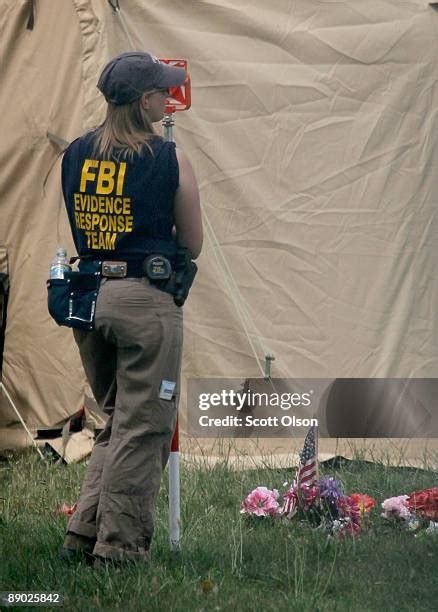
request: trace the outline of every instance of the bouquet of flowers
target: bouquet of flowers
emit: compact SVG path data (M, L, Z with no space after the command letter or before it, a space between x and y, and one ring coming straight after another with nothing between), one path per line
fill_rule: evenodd
M399 525L412 531L417 531L424 527L424 533L429 534L438 534L438 487L434 487L414 492L409 495L403 495L389 498L384 500L382 507L384 511L381 516L388 521Z
M358 493L345 495L341 482L330 476L325 476L309 484L304 483L300 484L295 483L284 492L282 505L278 502L279 494L276 489L270 490L265 487L257 487L242 501L240 512L248 515L275 517L305 521L313 525L328 528L336 537L355 536L366 526L368 514L375 505L375 500L367 495Z
M305 521L313 525L326 528L336 537L357 536L370 525L370 514L376 503L369 495L361 493L346 494L341 482L331 476L318 477L317 427L312 426L307 433L293 484L284 491L281 503L278 490L265 487L256 487L241 503L240 513L253 517L276 518ZM382 515L386 520L415 531L424 525L422 533L438 534L438 486L407 494L385 499L382 505L384 511ZM283 483L286 488L289 483Z
M434 487L411 493L408 498L407 503L409 510L416 515L423 518L429 519L433 521L438 521L438 487Z
M277 489L270 490L263 486L259 486L250 493L247 496L242 502L240 512L248 514L249 516L264 517L273 517L280 514L280 506L277 500L279 496Z

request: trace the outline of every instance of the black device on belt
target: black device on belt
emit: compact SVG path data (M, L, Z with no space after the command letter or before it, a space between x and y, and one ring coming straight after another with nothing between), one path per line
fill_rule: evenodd
M172 271L172 267L170 261L165 257L161 255L149 255L143 262L143 270L145 274L151 281L164 280L169 279L171 275Z

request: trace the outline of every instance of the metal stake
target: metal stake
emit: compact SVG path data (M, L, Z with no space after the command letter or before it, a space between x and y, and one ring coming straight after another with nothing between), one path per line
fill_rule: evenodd
M271 362L275 360L275 356L271 354L266 354L265 357L265 371L264 380L268 382L271 378Z

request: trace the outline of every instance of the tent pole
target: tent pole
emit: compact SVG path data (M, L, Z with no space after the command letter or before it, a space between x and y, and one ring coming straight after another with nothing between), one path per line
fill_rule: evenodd
M118 0L108 0L110 5L113 10L113 13L119 18L122 28L132 50L136 49L135 48L133 41L129 34L124 17L121 11Z
M6 388L2 382L0 382L0 388L4 393L9 402L20 421L22 425L36 449L42 460L44 460L44 456L38 447L31 433L25 423L14 403Z

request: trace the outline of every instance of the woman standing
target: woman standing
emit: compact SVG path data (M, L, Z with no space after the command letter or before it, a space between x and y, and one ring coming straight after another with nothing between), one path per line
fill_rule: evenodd
M167 462L176 421L182 344L182 309L175 305L169 283L161 278L174 267L178 247L186 247L194 260L201 253L202 227L198 188L192 168L183 152L154 133L152 123L162 120L169 87L181 85L185 79L185 70L161 63L148 53L130 52L114 57L103 70L97 85L108 103L106 120L99 128L75 140L65 152L62 165L62 182L64 197L81 270L97 272L101 279L92 331L74 330L83 365L96 400L109 417L105 428L96 440L83 483L76 511L69 522L61 557L71 559L82 555L113 560L147 560L154 527L154 511L162 474ZM145 264L155 256L152 267ZM160 279L153 279L157 269Z

